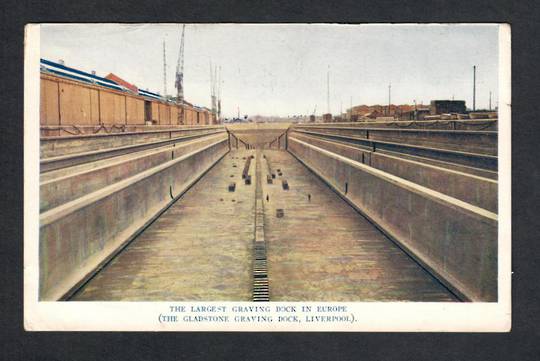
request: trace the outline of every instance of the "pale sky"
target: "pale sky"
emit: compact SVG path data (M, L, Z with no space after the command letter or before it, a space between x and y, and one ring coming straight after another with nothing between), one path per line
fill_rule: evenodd
M222 108L224 117L236 116L239 105L241 114L279 116L311 114L316 106L318 115L327 111L327 71L330 66L330 111L335 114L350 107L351 95L353 104L388 104L388 84L391 83L392 104L412 104L414 100L426 104L433 99L448 99L465 100L472 109L472 66L477 65L477 108L487 108L491 90L493 108L498 102L498 25L289 25L187 24L185 34L184 94L187 100L198 105L210 107L210 61L222 69ZM163 54L162 43L165 38L167 53L167 92L175 95L174 83L181 28L181 24L86 24L76 25L48 24L41 27L41 57L54 61L63 59L66 65L103 76L111 72L142 88L163 94Z

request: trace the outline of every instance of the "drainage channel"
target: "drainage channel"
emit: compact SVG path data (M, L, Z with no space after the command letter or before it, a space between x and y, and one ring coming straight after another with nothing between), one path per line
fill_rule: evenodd
M255 217L254 252L253 269L253 302L265 302L269 301L269 288L268 277L267 256L264 229L264 201L263 203L261 160L260 151L256 150L256 162L255 166L256 178Z

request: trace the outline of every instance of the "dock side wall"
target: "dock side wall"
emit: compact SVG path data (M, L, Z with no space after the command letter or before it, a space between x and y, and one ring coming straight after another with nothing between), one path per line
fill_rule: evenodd
M228 141L225 137L180 157L158 165L135 175L97 190L84 196L49 210L40 215L40 238L39 242L40 262L40 283L39 290L40 300L49 301L61 299L93 274L102 264L125 244L148 222L188 188L211 167L228 152Z
M390 174L297 139L291 136L288 140L288 150L321 178L356 209L367 217L407 252L457 295L466 300L494 302L497 298L497 215L488 211Z

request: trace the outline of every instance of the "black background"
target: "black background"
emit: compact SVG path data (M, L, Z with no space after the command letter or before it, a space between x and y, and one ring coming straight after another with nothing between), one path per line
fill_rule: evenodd
M539 121L538 116L539 92L540 4L533 1L397 1L381 0L376 2L354 1L333 2L313 0L296 3L285 1L167 1L151 0L134 2L109 0L63 1L9 0L1 4L1 47L0 140L1 222L0 297L2 301L0 334L1 360L201 360L214 359L245 360L287 360L291 359L316 360L540 360L539 310L539 232L538 199L540 176L538 167ZM383 22L505 22L512 24L512 215L513 241L512 332L502 334L426 333L155 333L25 332L23 326L23 55L24 24L40 22L327 22L350 23Z

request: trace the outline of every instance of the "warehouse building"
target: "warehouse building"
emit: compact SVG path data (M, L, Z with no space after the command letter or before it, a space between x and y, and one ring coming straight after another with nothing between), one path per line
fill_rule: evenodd
M206 108L195 106L187 102L179 104L156 93L141 89L112 73L104 77L97 76L95 72L89 73L44 59L40 60L40 91L40 123L41 127L54 126L138 126L161 125L171 126L180 125L208 125L217 123L217 117Z
M430 114L435 115L455 113L462 114L466 113L466 106L465 101L461 100L432 100L430 104Z

